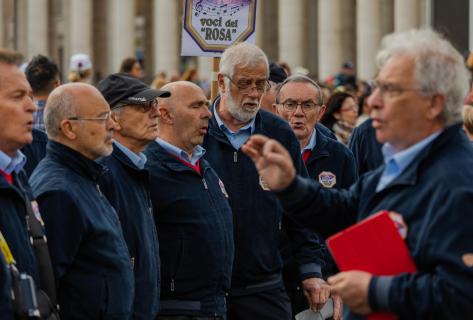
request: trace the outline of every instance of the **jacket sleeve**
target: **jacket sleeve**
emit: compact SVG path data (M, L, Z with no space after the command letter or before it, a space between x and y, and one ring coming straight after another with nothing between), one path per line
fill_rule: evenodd
M390 276L373 277L369 289L369 300L373 309L391 311L402 318L417 319L469 319L473 313L473 220L471 216L473 209L473 193L470 188L469 192L456 190L451 192L443 199L441 204L433 206L426 214L426 229L417 236L422 237L424 245L422 265L418 264L419 271L411 275L405 274Z
M66 191L52 190L39 195L37 199L42 216L44 220L45 226L51 258L56 279L59 283L67 268L72 262L78 250L84 231L84 224L78 208L75 202Z
M356 222L358 200L361 188L361 181L358 181L347 190L327 189L320 186L318 182L312 179L297 176L289 187L284 190L277 193L280 200L286 211L300 223L310 228L319 234L328 236L346 228Z

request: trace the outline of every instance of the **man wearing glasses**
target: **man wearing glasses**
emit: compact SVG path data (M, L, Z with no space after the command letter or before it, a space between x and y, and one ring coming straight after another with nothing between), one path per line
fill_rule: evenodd
M130 255L135 278L135 295L133 307L133 319L155 319L159 308L159 254L158 241L149 192L149 178L148 171L144 169L147 159L141 151L158 136L158 97L170 97L170 92L154 90L133 76L123 73L111 74L99 83L97 87L100 91L112 109L112 118L116 124L113 143L114 147L112 155L106 158L101 162L109 169L101 183L102 190L118 214Z
M269 68L267 57L261 49L248 43L241 43L226 50L222 55L218 77L220 96L213 102L211 109L213 116L209 123L209 131L204 141L204 147L207 151L206 157L223 181L228 192L234 220L235 258L232 279L232 285L228 299L228 316L230 320L241 319L292 319L290 301L285 291L281 272L283 264L282 255L290 253L281 252L281 239L286 237L297 264L300 280L307 280L304 284L312 286L309 280L315 277L321 277L321 267L323 260L316 258L321 246L316 236L301 227L284 215L284 211L278 200L255 170L250 158L241 152L241 147L253 133L264 133L278 140L290 149L291 155L299 173L307 175L300 154L299 144L291 129L285 121L269 112L260 109L261 96L271 87L268 82Z
M57 284L61 318L68 319L129 319L132 313L134 285L132 266L117 214L100 189L99 181L105 171L105 167L97 163L97 159L110 155L112 151L112 137L115 125L112 120L109 106L99 91L90 85L82 83L74 83L57 87L49 96L44 114L45 126L49 139L46 156L36 168L30 179L34 193L37 198L44 220Z
M326 137L316 125L323 115L326 108L324 104L320 87L311 79L302 75L292 75L281 84L276 93L276 102L273 106L275 112L289 123L300 143L302 157L306 166L309 176L319 182L322 187L326 188L347 189L357 180L356 167L353 155L344 145L337 141ZM294 281L294 270L286 267L284 271L287 289L293 303L293 311L297 313L307 308L307 304ZM326 261L326 266L323 270L324 279L337 271L328 251L325 251ZM340 313L341 301L338 296L334 300L336 309L334 313L336 319ZM329 287L323 279L318 279L320 285L329 292ZM329 235L325 232L319 232L318 235L325 239Z
M363 175L348 191L325 189L313 181L297 177L289 156L279 142L260 136L253 136L243 149L255 162L258 169L287 208L316 231L329 227L335 232L371 215L387 209L396 220L418 271L391 275L375 275L361 271L346 271L328 278L332 292L341 295L343 301L351 310L344 319L359 319L375 311L390 312L402 319L469 319L473 313L473 213L473 149L461 129L463 100L469 89L469 73L459 52L446 40L432 30L411 30L386 36L382 42L382 48L377 57L380 68L375 88L369 100L377 140L383 144L384 165Z

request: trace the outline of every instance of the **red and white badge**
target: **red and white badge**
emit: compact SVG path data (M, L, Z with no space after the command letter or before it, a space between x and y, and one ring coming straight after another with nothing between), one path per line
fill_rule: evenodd
M332 188L336 183L336 175L331 172L325 171L324 171L319 174L318 179L319 183L325 188Z

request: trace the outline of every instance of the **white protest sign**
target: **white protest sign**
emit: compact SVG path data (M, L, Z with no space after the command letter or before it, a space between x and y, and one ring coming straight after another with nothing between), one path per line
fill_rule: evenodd
M254 43L254 39L256 7L256 0L184 0L184 20L182 34L181 56L196 56L219 57L226 48L235 43L245 41Z

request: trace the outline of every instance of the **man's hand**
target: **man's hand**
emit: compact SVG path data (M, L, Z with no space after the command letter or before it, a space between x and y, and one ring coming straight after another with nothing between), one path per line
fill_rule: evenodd
M290 185L293 180L294 180L296 173L292 160L287 150L278 142L276 140L270 139L262 135L252 135L242 148L242 151L251 158L254 163L259 174L270 189L275 191L282 190Z
M364 315L371 313L372 311L369 305L368 298L368 293L369 285L372 275L366 272L360 271L349 271L347 272L342 272L328 278L332 294L340 296L344 302L353 312Z
M309 305L312 310L317 311L321 309L330 297L330 287L323 279L317 278L309 278L302 281L302 286L304 294L308 301Z

